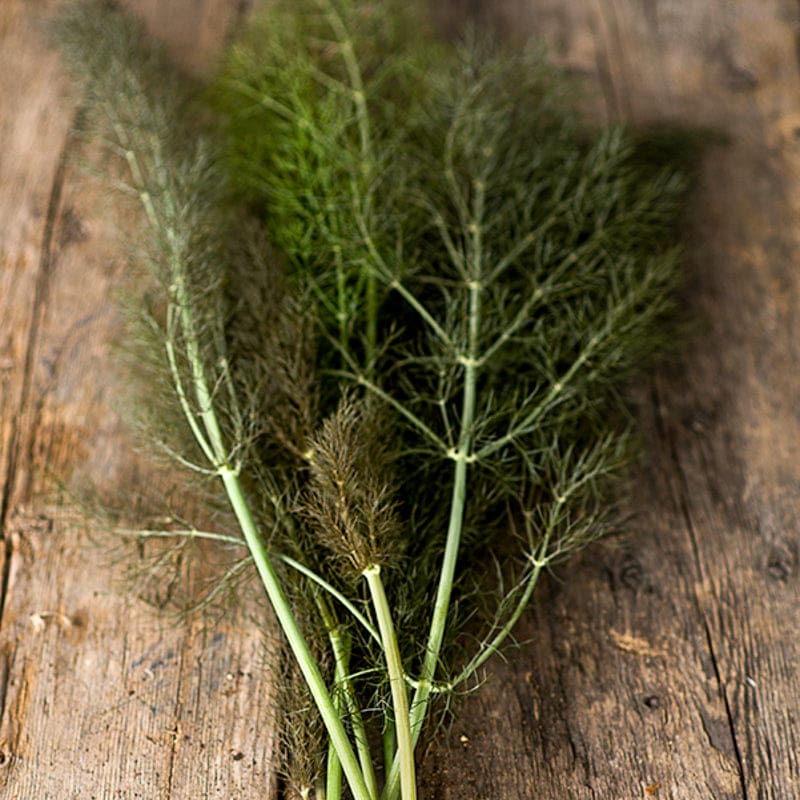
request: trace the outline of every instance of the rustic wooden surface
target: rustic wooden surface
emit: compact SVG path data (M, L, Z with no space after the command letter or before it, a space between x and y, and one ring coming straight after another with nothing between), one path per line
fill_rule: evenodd
M800 535L800 269L800 78L797 55L798 5L788 0L498 0L492 4L461 1L460 7L480 6L513 35L529 31L545 34L557 59L596 87L588 105L609 118L703 124L725 133L728 141L709 150L687 228L689 280L684 299L702 328L678 359L650 383L641 410L648 460L635 477L633 522L627 535L597 546L548 582L520 631L526 644L492 667L481 692L465 700L449 734L433 744L423 765L425 800L627 800L631 798L750 800L800 798ZM105 551L94 546L52 492L53 480L82 474L108 486L130 485L137 465L116 415L114 361L108 345L119 325L110 295L125 265L107 198L72 165L68 132L77 107L61 68L40 29L55 0L1 0L0 16L0 525L0 796L4 798L214 798L236 800L276 796L271 770L270 681L262 638L243 615L226 619L208 634L200 624L168 620L116 582ZM191 68L203 68L247 3L229 0L128 0Z

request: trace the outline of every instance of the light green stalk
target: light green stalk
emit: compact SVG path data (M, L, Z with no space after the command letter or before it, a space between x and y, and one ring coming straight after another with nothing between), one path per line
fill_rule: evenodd
M372 565L363 572L369 588L382 640L390 684L397 738L397 749L399 765L399 777L403 800L416 800L416 781L414 761L414 743L411 732L408 701L404 673L395 630L389 605L380 575L380 566Z
M363 719L350 675L350 654L349 637L344 634L333 612L320 592L316 589L315 594L316 603L326 629L334 658L335 679L344 699L344 705L350 720L363 776L371 797L377 800L379 792ZM329 756L329 770L331 761Z
M334 746L329 739L326 770L325 800L341 800L342 790L342 767ZM341 703L338 698L334 697L334 702L338 710L341 711Z
M386 713L384 721L383 742L384 767L388 774L395 757L397 749L396 727L393 718Z

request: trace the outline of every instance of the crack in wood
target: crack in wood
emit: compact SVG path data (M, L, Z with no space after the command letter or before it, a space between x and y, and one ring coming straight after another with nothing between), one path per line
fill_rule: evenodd
M748 795L743 756L738 741L733 713L729 700L726 686L721 674L710 627L704 618L704 625L707 644L716 680L724 706L735 758L738 768L743 800L748 800Z
M41 242L41 250L38 265L22 372L22 382L16 412L11 415L9 441L5 467L5 478L0 497L0 534L2 538L3 558L2 573L0 577L0 628L2 625L14 553L12 538L8 533L7 526L19 474L19 458L22 447L23 428L20 424L32 393L34 365L39 335L44 319L55 260L54 238L64 185L71 140L69 135L62 145L50 189ZM81 119L82 109L78 108L73 116L71 128Z
M683 518L696 568L701 579L705 577L706 572L698 542L696 529L689 506L688 498L690 494L687 478L679 455L675 436L671 434L663 417L663 406L657 386L653 385L654 408L658 433L667 446L667 455L673 466L678 480L677 499L680 513ZM712 630L697 592L693 591L691 596L703 626L707 648L719 696L723 704L734 757L737 767L742 800L748 800L747 780L743 754L739 743L735 720L727 692L727 688L721 672Z
M51 186L46 215L36 280L22 374L22 382L17 409L10 422L11 430L6 462L5 481L0 499L0 529L5 539L6 528L17 477L21 435L20 418L29 401L32 390L35 352L44 315L54 261L53 254L53 237L63 188L69 142L65 142L60 154L56 171Z
M35 471L33 467L36 460L36 448L39 443L39 436L43 429L44 415L48 400L57 387L61 369L81 333L97 318L97 314L93 313L85 316L73 323L63 336L47 366L47 381L37 388L35 398L31 399L30 422L28 429L26 456L26 463L30 466L25 472L25 480L18 493L21 498L29 498L34 490Z
M3 647L0 657L0 694L0 724L5 720L6 714L9 690L9 684L11 680L13 661L13 649L7 647Z

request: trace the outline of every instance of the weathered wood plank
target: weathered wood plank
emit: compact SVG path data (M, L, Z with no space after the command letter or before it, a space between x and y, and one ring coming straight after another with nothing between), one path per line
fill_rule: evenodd
M122 430L115 393L119 388L109 344L120 324L111 299L125 262L114 229L120 224L101 189L71 164L68 132L75 106L57 57L43 37L40 24L55 4L12 2L0 6L3 108L0 117L3 147L0 162L0 250L3 254L0 292L5 324L2 401L4 536L7 573L2 592L0 723L0 795L11 798L269 797L274 781L271 771L271 693L262 634L242 610L211 630L163 617L115 581L107 552L89 543L86 532L41 493L76 470L102 486L119 485L134 493L137 461ZM186 65L199 69L222 39L238 10L230 2L131 3L156 31L163 31Z
M20 409L29 405L35 348L48 289L51 269L51 239L63 181L63 155L71 112L61 101L65 82L55 55L41 46L31 46L45 9L38 6L38 14L25 9L23 3L11 2L3 8L3 47L0 51L0 96L4 97L0 136L3 146L0 161L0 220L0 294L4 327L2 347L2 395L0 402L3 414L2 446L0 459L3 490L0 517L8 514L20 469L24 421L19 418Z

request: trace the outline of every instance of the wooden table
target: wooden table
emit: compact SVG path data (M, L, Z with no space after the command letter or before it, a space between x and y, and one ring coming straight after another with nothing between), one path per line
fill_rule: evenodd
M800 797L800 275L800 76L798 72L798 5L788 0L501 0L477 5L514 35L527 31L545 34L559 63L588 77L587 108L610 119L706 125L726 135L704 157L701 184L686 222L688 280L683 303L698 325L679 355L643 388L640 413L647 458L632 479L631 521L625 534L595 546L545 584L519 633L524 645L490 667L484 688L461 704L449 735L435 741L423 758L423 796L432 800L616 800L653 797L680 800L789 800ZM0 527L0 796L17 800L112 798L269 798L278 792L272 770L271 681L267 646L246 612L224 617L216 627L168 617L125 587L107 551L73 512L61 486L87 479L132 498L158 490L119 421L123 394L112 344L122 330L113 297L127 266L117 230L125 221L106 194L75 165L76 142L68 136L79 103L40 28L56 0L1 0L0 22ZM186 65L201 71L248 4L233 0L128 0ZM464 13L453 0L440 14Z

